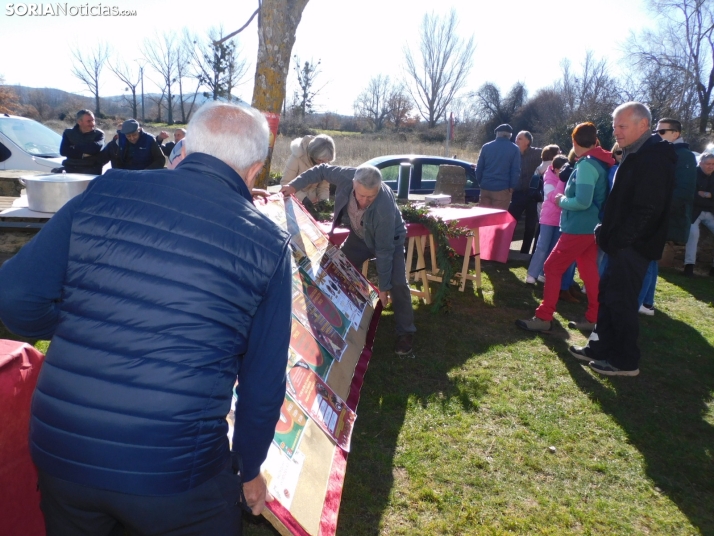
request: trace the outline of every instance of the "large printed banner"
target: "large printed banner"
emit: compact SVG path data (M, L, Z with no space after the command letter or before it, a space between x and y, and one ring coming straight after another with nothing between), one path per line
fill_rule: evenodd
M262 470L275 501L269 503L266 517L282 535L334 535L347 455L357 414L355 410L378 319L378 294L370 284L329 241L311 217L296 199L273 196L256 204L262 212L290 234L293 257L293 312L287 374L287 392L273 441Z

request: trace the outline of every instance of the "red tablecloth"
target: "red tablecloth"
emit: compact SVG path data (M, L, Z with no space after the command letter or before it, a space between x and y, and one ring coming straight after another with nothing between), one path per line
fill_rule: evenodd
M458 226L467 229L478 229L480 242L480 255L482 260L491 260L505 263L508 259L509 250L516 224L515 220L507 211L498 209L476 207L468 208L440 207L430 209L430 214L440 217L445 222L457 222ZM408 223L407 228L407 236L424 236L429 234L428 230L422 225ZM348 229L337 228L330 238L332 243L339 246L347 237L349 233ZM466 238L451 239L450 243L457 253L463 255L466 248ZM329 233L332 224L326 223L319 224L325 233Z
M37 474L29 454L28 441L29 427L30 403L44 355L26 343L0 339L0 534L4 536L45 536L44 521L39 505L39 493L36 488L37 484Z

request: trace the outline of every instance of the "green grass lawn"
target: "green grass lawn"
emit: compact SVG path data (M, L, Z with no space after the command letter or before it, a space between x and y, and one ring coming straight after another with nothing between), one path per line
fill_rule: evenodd
M621 535L714 535L714 279L706 278L687 279L673 271L663 270L658 284L655 317L640 317L642 357L640 377L608 379L597 375L567 354L568 344L584 344L586 335L565 328L567 321L583 315L584 303L560 306L559 325L551 335L530 334L515 327L514 319L531 317L542 292L524 286L525 264L483 263L484 289L479 296L468 285L466 293L453 292L450 314L431 315L429 306L416 305L416 359L397 358L392 352L394 323L390 309L383 314L360 401L339 516L338 535L583 534ZM247 522L246 536L277 534L263 522Z
M362 395L346 478L338 533L352 535L401 534L714 534L714 348L714 280L690 280L670 271L663 271L658 288L656 316L641 318L642 373L636 378L600 378L567 353L567 345L585 343L586 335L560 327L551 335L533 335L515 328L514 319L530 317L541 293L524 286L525 267L485 263L484 296L454 293L451 315L434 317L424 305L417 308L416 360L397 359L390 353L393 322L389 312L383 317ZM584 313L584 305L566 304L560 311L560 326Z

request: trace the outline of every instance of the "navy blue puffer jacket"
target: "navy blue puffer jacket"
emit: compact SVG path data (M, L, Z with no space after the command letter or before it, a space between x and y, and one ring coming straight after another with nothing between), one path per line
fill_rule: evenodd
M228 458L227 415L236 374L240 376L242 405L236 412L236 442L243 455L247 480L256 476L271 440L283 398L290 319L290 267L287 235L255 209L243 180L221 161L204 154L189 155L177 169L137 172L114 170L94 180L86 192L55 217L72 219L60 300L54 303L58 321L52 324L54 335L33 396L30 451L38 467L54 476L85 485L134 494L161 495L184 492L218 474ZM22 279L19 268L31 271L31 243L28 252L11 260L6 275ZM32 322L13 324L12 319L22 317L4 306L3 319L11 330L29 332Z

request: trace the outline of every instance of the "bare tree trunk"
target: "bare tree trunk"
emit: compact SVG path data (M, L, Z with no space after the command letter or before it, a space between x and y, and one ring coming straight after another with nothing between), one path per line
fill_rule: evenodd
M95 48L82 51L79 47L72 49L71 53L74 58L75 62L72 68L72 74L87 86L88 90L92 93L95 99L95 115L100 116L99 80L102 70L110 55L110 51L108 45L104 43L98 43Z
M260 11L258 27L259 43L252 105L259 110L279 114L286 94L286 82L290 67L291 56L297 28L308 0L263 0ZM272 154L269 154L262 172L256 180L256 187L261 188L265 187L269 173Z
M171 86L168 86L167 97L167 124L170 125L174 124L173 117L173 96L171 90Z

